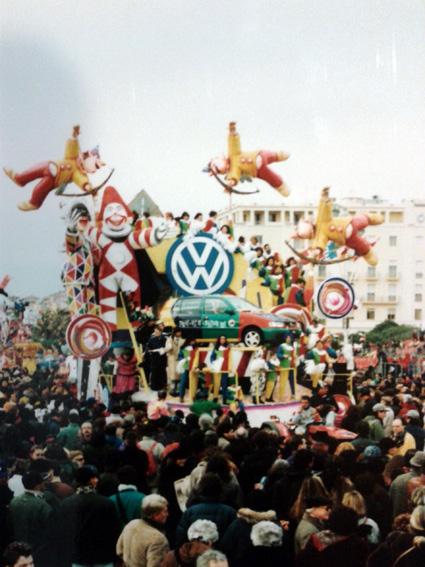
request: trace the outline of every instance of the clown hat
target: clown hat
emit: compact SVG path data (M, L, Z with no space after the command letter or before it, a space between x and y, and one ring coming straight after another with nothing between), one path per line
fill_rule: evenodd
M112 186L109 186L105 188L102 198L102 201L98 216L99 220L102 220L104 216L105 210L107 206L113 203L119 203L125 210L128 217L130 218L132 217L132 213L127 205L122 198L118 191Z

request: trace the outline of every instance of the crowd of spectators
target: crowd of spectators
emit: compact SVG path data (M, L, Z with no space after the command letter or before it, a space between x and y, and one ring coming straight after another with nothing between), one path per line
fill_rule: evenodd
M351 441L338 441L324 431L309 433L310 421L332 397L332 387L304 399L285 434L271 417L259 427L252 427L244 410L234 413L215 405L199 415L170 410L162 393L148 403L123 396L109 407L94 399L78 400L64 378L48 368L30 375L19 368L2 370L0 384L0 544L5 566L76 567L124 565L128 567L186 565L234 567L259 565L299 567L340 565L342 560L347 567L419 566L425 564L425 478L424 425L425 391L421 374L358 374L355 378L355 401L343 418L341 427L358 435Z

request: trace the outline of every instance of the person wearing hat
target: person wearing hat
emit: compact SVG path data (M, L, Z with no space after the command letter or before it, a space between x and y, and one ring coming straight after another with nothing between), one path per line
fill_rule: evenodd
M296 529L294 538L295 554L297 554L305 548L312 534L319 532L325 528L325 524L329 519L332 503L330 499L322 496L316 496L318 497L306 498L305 503L306 509L303 516Z
M415 439L411 434L406 431L403 423L400 418L397 418L393 421L391 438L396 442L397 447L397 451L395 454L403 456L407 453L408 450L416 450L416 443Z
M410 467L409 471L396 477L391 484L389 491L393 512L393 517L409 511L408 490L408 484L413 478L418 477L422 474L423 467L425 466L425 452L421 451L417 451L405 464ZM408 458L409 453L407 453L404 458Z
M405 430L415 438L416 444L416 449L420 451L424 450L425 436L425 429L421 425L421 421L420 414L417 410L411 409L406 413L405 418L406 423Z
M60 534L63 565L67 567L71 565L75 567L96 565L96 567L113 567L113 563L116 557L115 552L115 547L120 531L120 524L114 503L107 498L96 493L96 486L98 482L98 473L94 466L85 465L75 471L74 474L77 485L76 493L63 501L60 511Z
M409 500L412 495L415 489L422 487L425 487L425 459L422 455L425 453L418 451L412 459L411 462L416 463L420 469L420 474L416 476L408 481L407 490Z
M377 403L372 406L373 415L366 416L365 421L368 422L370 431L370 437L372 441L379 442L385 435L383 423L387 411L387 407L381 403Z
M208 520L200 519L192 523L187 532L188 541L178 549L169 551L162 562L161 567L195 567L197 558L206 551L212 547L214 543L218 541L219 536L216 524Z

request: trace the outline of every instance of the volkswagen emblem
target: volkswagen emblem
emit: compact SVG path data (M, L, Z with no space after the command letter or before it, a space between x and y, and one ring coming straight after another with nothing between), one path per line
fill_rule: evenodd
M184 295L205 295L221 293L227 289L232 279L234 267L233 258L219 243L215 241L211 235L205 233L201 233L196 236L187 240L180 238L170 247L166 260L166 272L168 280L178 293Z

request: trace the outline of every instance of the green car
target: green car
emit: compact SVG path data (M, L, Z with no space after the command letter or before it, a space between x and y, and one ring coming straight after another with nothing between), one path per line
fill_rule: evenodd
M277 343L282 342L286 332L285 322L277 316L270 313L266 313L256 306L236 296L224 295L207 295L180 297L173 305L171 312L175 325L181 329L184 337L208 340L214 340L221 336L225 336L229 340L242 342L248 347L255 347L263 343Z

